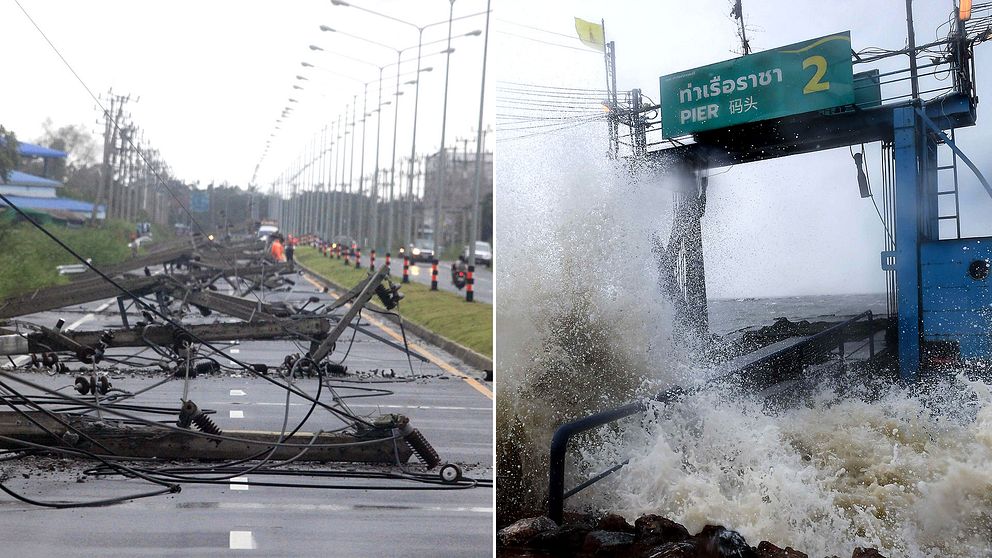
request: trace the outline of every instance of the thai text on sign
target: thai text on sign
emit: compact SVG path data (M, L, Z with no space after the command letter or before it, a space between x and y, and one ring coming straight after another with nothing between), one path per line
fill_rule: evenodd
M662 130L664 137L674 137L709 130L852 104L854 97L850 31L847 31L735 59L660 77L661 95Z

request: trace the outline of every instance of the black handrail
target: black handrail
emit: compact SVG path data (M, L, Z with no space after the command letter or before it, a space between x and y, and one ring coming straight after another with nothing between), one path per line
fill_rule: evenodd
M548 505L548 517L557 523L561 524L565 499L620 469L626 462L617 465L585 481L566 493L564 486L565 459L569 440L575 435L647 410L651 402L666 403L728 377L745 372L750 369L770 364L790 353L801 351L808 346L822 343L864 318L869 320L870 355L874 356L874 332L873 312L868 311L832 326L807 338L801 343L788 347L747 363L729 373L713 379L698 387L691 388L673 387L649 399L632 402L621 407L601 412L561 425L553 436L550 448L550 459ZM844 339L842 336L838 343L838 347L842 355Z

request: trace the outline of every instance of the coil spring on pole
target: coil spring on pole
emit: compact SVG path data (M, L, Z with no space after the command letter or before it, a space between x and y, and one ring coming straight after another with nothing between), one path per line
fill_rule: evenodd
M418 457L429 469L438 465L441 460L435 449L417 429L412 429L404 435L404 439L408 445Z
M222 435L223 433L221 430L206 414L200 412L192 417L193 424L202 432L214 435Z

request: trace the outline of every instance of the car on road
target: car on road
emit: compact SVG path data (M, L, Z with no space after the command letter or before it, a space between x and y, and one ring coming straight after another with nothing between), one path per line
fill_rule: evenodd
M477 265L481 263L489 267L492 265L492 249L489 243L482 241L477 241L475 251L475 264ZM470 255L469 246L465 246L459 258L462 262L468 262Z
M274 233L278 232L278 227L274 225L265 224L260 226L257 232L257 238L263 241L268 242L270 236Z
M428 239L417 239L407 248L411 261L416 262L430 262L434 259L433 241Z

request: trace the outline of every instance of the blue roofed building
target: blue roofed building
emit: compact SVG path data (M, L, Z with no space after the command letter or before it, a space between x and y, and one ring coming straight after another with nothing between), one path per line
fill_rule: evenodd
M44 214L53 220L67 222L81 222L89 219L93 209L92 203L59 196L59 190L64 184L60 181L48 178L50 160L66 158L67 153L46 147L27 143L19 142L18 152L22 159L43 159L43 177L16 170L11 172L7 178L0 177L0 192L20 208L35 214ZM97 211L97 219L105 219L105 206L101 205ZM6 204L0 199L0 212L6 212Z

